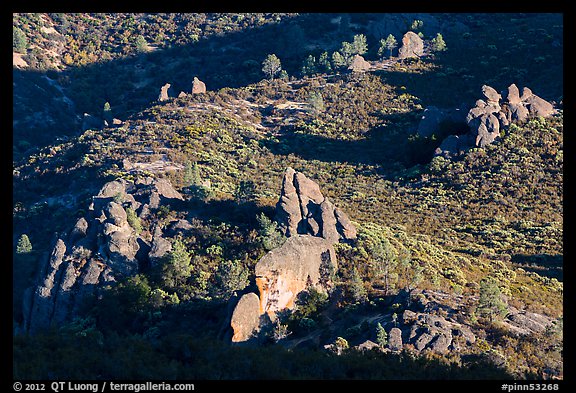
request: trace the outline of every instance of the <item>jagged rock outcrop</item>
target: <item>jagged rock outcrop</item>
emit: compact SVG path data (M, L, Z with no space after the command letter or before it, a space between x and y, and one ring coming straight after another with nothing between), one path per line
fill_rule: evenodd
M364 72L370 69L371 67L370 63L365 60L361 55L356 54L348 68L349 71L356 72Z
M420 57L424 55L424 44L422 39L415 33L411 31L406 32L402 39L402 45L399 50L399 55L397 56L401 59L412 58L416 58Z
M356 230L345 213L335 207L328 199L323 196L317 183L309 179L303 174L288 167L284 175L280 197L276 207L276 220L286 236L293 236L299 234L307 234L322 237L334 243L340 240L351 240L356 238Z
M161 87L160 92L158 97L158 101L162 101L160 102L166 101L169 99L169 95L168 91L171 86L171 84L170 83L166 83L165 85Z
M199 94L206 93L206 87L205 83L200 80L196 77L194 77L192 85L192 94Z
M459 350L462 346L471 345L475 342L476 338L468 326L462 324L435 314L420 312L414 312L407 310L403 314L401 327L395 328L401 331L395 331L395 347L398 351L398 345L407 344L412 344L417 351L421 351L425 349L429 349L436 352L444 353L450 350ZM390 332L390 336L392 336L393 327ZM400 333L400 337L396 336Z
M509 307L509 312L507 316L503 321L503 325L516 335L528 335L534 333L540 333L545 331L547 327L551 326L554 320L544 315L517 309L513 307Z
M344 212L334 206L331 201L323 196L317 183L291 168L287 168L283 179L281 195L276 207L276 219L281 229L288 238L281 246L270 251L259 260L255 267L256 284L260 294L245 294L235 309L231 324L234 342L246 341L253 332L258 330L263 320L275 320L277 311L293 308L297 298L301 292L310 288L325 291L331 287L330 275L338 269L333 245L341 240L356 239L356 229ZM258 319L257 325L239 321L256 321L254 315L255 303L254 299L258 300L257 315L267 317ZM249 295L251 300L246 300Z
M146 264L150 258L158 258L169 250L168 240L164 239L160 228L154 233L152 246L134 230L128 222L127 209L137 209L149 208L149 204L144 204L155 192L160 199L177 200L183 198L166 180L149 178L141 182L133 183L121 179L106 183L93 198L86 215L78 219L67 235L62 233L54 240L52 252L44 258L36 286L28 289L23 299L24 321L23 332L35 333L69 320L78 314L80 306L86 298L97 294L105 285L112 284L120 278L136 274L142 264Z
M520 123L535 117L548 117L556 113L552 104L537 96L529 89L524 86L521 96L518 87L512 83L502 95L492 87L485 85L481 88L484 99L477 100L475 106L469 110L465 120L469 129L468 134L457 136L451 135L444 140L440 147L436 149L435 155L441 155L448 158L457 155L471 147L484 147L494 142L500 135L500 130L514 123Z

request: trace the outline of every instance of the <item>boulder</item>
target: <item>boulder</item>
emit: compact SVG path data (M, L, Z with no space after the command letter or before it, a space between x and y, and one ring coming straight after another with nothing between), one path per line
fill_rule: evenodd
M172 250L172 243L168 240L163 237L162 231L160 225L156 225L153 231L153 235L151 249L148 255L149 261L153 264L157 263L162 257Z
M402 45L399 50L399 59L412 58L418 58L424 55L424 44L422 39L415 33L411 31L406 32L402 39Z
M494 103L498 105L499 104L502 97L501 96L495 89L487 85L483 85L482 88L482 92L487 101L487 105L488 104Z
M370 63L365 60L361 55L356 54L348 68L349 71L354 72L363 72L368 71L371 67Z
M260 300L255 293L247 293L241 297L233 312L230 323L233 331L232 342L243 342L248 340L254 336L258 332L259 328L261 312L260 311Z
M401 351L403 346L402 337L402 332L399 328L395 327L390 330L388 337L388 348L393 351Z
M370 340L367 340L362 343L356 346L356 349L360 351L369 351L376 348L376 350L380 346L376 343Z
M166 83L165 85L161 87L160 92L158 97L158 101L162 101L160 102L166 101L169 99L169 95L168 91L171 86L171 84L170 83Z
M450 135L444 139L440 146L434 151L434 156L441 156L446 158L450 158L455 157L463 153L468 149L474 145L474 139L472 139L470 133L465 135Z
M440 127L440 123L444 117L444 113L438 108L434 106L430 106L424 110L418 125L417 134L422 137L429 137L438 132Z
M520 95L518 87L514 84L512 84L507 88L506 101L511 105L516 105L520 103L521 101Z
M199 94L206 93L206 87L205 83L200 80L196 77L194 77L192 85L192 94Z
M318 184L308 178L303 174L288 167L284 175L280 197L276 207L275 219L284 234L288 237L303 234L321 237L335 243L341 240L351 240L356 238L356 229L344 212L336 207L327 199L323 195Z
M276 312L287 308L290 309L294 307L297 296L311 286L321 291L325 291L325 287L330 285L328 277L322 277L329 266L335 271L337 267L336 256L331 242L325 239L308 235L296 235L287 239L282 246L270 251L260 259L255 268L256 283L260 293L260 313L268 313L270 319L274 320Z
M525 104L529 113L531 117L548 117L556 113L556 111L551 103L533 94L523 101Z

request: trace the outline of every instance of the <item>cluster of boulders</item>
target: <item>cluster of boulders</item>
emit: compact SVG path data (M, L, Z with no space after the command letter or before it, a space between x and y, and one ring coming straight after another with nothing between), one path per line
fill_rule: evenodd
M191 94L202 94L207 92L205 83L196 77L194 77L192 84ZM158 99L159 102L167 101L170 97L169 90L171 87L171 83L167 83L161 87ZM186 96L186 92L180 92L177 98L181 98Z
M92 296L104 286L114 282L118 279L136 274L143 263L154 263L155 258L160 258L171 249L170 242L163 238L161 228L155 228L151 239L146 239L130 225L127 212L132 209L139 219L145 218L162 204L169 203L173 205L184 198L164 179L153 179L148 177L132 183L121 179L106 183L92 200L86 215L78 219L68 234L64 233L56 236L52 252L44 259L36 286L28 289L24 296L24 332L32 333L44 330L53 325L58 325L73 318L79 311L79 307L87 296Z
M452 351L461 352L476 342L477 336L469 326L458 321L462 313L459 307L464 300L461 295L452 295L430 290L413 290L409 296L412 300L411 305L394 319L387 315L379 319L387 334L387 343L385 348L381 348L373 340L366 340L355 347L360 350L369 350L375 348L379 348L385 351L400 351L408 348L416 352L427 350L439 353L446 353ZM544 315L517 309L509 305L507 316L502 320L501 325L507 328L514 335L527 335L544 332L547 328L553 324L553 319ZM455 303L455 308L449 307L450 302Z
M529 88L524 87L521 94L516 84L511 84L506 91L499 93L492 87L485 85L481 88L484 99L477 100L474 107L469 110L465 116L463 108L451 109L439 109L435 107L430 107L425 110L417 130L418 135L425 137L440 133L440 125L445 122L451 122L457 124L451 128L461 133L454 135L448 135L436 150L434 155L449 158L460 154L473 147L484 147L492 143L500 137L501 130L514 123L521 123L533 118L541 117L545 118L557 113L552 104L536 95Z
M232 342L241 342L250 340L267 321L275 321L277 311L293 308L298 295L303 291L312 288L325 292L332 284L330 280L330 272L336 272L337 263L333 245L338 242L356 239L356 229L344 212L334 206L329 199L323 196L317 183L291 168L287 168L283 180L281 194L276 207L276 221L287 238L281 246L268 252L255 266L256 283L259 293L247 293L241 297L231 316L231 326L233 331Z

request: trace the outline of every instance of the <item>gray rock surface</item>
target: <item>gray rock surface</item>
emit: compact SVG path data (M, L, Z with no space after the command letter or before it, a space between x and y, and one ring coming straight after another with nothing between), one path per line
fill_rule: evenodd
M54 241L52 252L42 260L37 283L26 291L23 301L24 318L23 331L27 333L35 333L66 322L78 315L80 306L86 298L97 295L104 286L114 283L117 279L138 273L140 264L156 257L160 257L170 249L170 242L162 237L162 232L159 228L153 239L151 247L148 241L137 234L127 221L126 209L130 207L135 209L143 205L135 197L143 201L149 199L152 194L156 194L161 201L171 201L183 199L167 180L148 179L134 183L123 180L117 180L106 183L93 198L85 216L78 219L67 234L61 236Z
M299 234L308 234L321 237L335 243L341 240L350 240L356 238L356 229L344 212L337 208L321 193L319 185L302 174L288 167L284 175L280 197L276 207L276 213L275 218L284 234L289 237Z
M402 337L402 333L401 329L395 327L391 329L388 335L388 348L393 351L401 351L403 346Z

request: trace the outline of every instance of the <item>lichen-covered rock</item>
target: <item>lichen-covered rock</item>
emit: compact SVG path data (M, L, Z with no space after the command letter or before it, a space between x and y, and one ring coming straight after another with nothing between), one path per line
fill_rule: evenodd
M243 342L248 340L253 337L255 333L257 333L259 329L261 312L260 311L260 298L254 293L247 293L241 297L233 312L231 320L231 326L233 331L232 342Z

